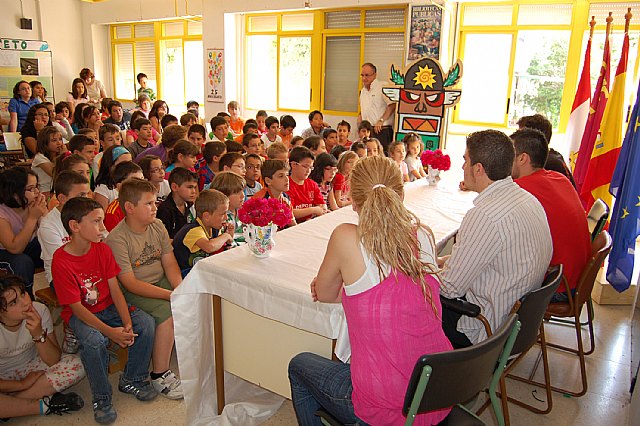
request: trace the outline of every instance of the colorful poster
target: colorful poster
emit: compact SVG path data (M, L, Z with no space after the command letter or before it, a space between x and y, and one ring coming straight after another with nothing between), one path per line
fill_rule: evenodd
M207 102L224 103L223 58L223 49L207 49Z
M440 46L442 23L442 9L437 5L425 5L423 6L411 5L411 16L407 59L407 63L424 58L429 58L439 60Z

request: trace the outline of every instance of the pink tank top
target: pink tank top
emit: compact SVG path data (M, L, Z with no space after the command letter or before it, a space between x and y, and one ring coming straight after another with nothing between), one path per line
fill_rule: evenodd
M436 318L430 303L425 299L420 287L404 274L391 275L369 290L350 296L343 290L342 301L347 321L352 352L351 373L353 388L352 398L355 414L369 424L382 425L403 425L406 419L401 412L409 379L416 361L424 354L453 350L444 333L441 324L441 307L439 299L439 283L431 276L427 276L426 281L438 313ZM422 414L416 417L415 425L430 425L439 423L448 415L450 408Z

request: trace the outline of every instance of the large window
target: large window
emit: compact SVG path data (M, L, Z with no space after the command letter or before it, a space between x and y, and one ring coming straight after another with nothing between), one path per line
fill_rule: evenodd
M251 109L308 111L311 104L311 93L312 35L315 20L313 12L270 15L247 16L245 100L247 107Z
M463 60L465 72L461 81L463 94L454 114L454 121L463 124L500 127L514 127L520 117L540 112L550 119L557 130L564 132L573 101L586 47L591 16L595 16L597 24L592 47L591 65L592 91L595 86L602 60L606 16L610 10L613 14L611 78L613 78L620 55L624 25L624 14L629 6L634 10L640 9L640 2L607 2L599 0L584 1L514 0L510 4L472 3L462 5L460 39L458 56ZM638 62L638 26L632 19L630 30L630 47L626 91L627 106L631 106L635 97Z
M363 62L372 62L378 67L378 79L387 81L391 63L402 69L404 55L405 7L395 8L366 8L271 14L249 15L246 21L245 56L245 106L250 109L258 109L288 111L307 111L317 109L333 114L356 115L358 111L358 94L361 86L360 67Z
M113 57L113 74L116 100L131 101L135 99L138 87L136 75L141 72L148 76L148 86L155 90L158 99L164 99L170 106L184 107L188 100L195 100L202 104L204 95L202 27L200 19L191 19L111 25L111 37Z

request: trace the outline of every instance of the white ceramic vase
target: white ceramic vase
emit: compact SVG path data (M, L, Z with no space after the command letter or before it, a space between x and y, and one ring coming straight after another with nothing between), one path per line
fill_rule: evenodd
M250 250L256 257L263 258L270 256L271 252L275 246L275 235L278 227L274 224L270 224L265 226L258 226L251 224L246 224L244 231L245 240Z
M429 185L434 186L437 184L438 179L440 172L440 170L434 169L430 166L428 166L427 174L426 178L427 180Z

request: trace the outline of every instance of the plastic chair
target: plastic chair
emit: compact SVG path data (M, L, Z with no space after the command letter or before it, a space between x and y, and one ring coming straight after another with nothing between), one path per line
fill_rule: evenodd
M504 374L505 378L509 373L534 345L539 342L541 346L545 380L544 386L547 393L547 407L542 410L510 397L506 393L506 383L503 378L500 383L503 408L506 424L509 424L509 417L507 400L536 413L545 414L552 410L552 392L550 380L543 321L549 301L561 283L563 276L563 265L556 265L549 269L540 287L531 291L514 303L511 313L517 313L522 326L510 354L511 360ZM458 299L443 299L443 306L460 314L476 318L481 317L481 309L478 305ZM527 379L516 376L508 375L512 378L532 384L538 384ZM493 332L485 319L483 323L490 337ZM478 412L481 413L489 404L485 404Z
M489 393L499 426L505 425L498 397L494 394L520 328L517 314L512 314L497 332L486 340L476 345L458 350L424 355L417 361L409 381L402 413L407 417L405 425L412 425L417 414L449 407L453 407L450 414L442 423L449 425L461 424L468 425L485 425L478 417L460 404L473 398L490 382ZM341 424L323 409L316 412L325 425L336 426Z
M546 315L563 318L572 318L575 326L577 342L577 349L553 343L547 342L547 346L574 353L578 356L580 365L582 384L582 390L577 392L555 387L551 387L554 391L568 394L576 397L584 395L587 390L587 382L585 361L585 357L588 353L584 351L582 340L582 333L580 321L580 317L582 309L589 299L598 273L611 249L612 241L611 237L607 231L602 231L595 239L592 244L592 254L580 277L576 287L576 291L574 297L568 292L569 300L565 303L552 303L548 306ZM587 308L589 330L591 341L594 342L593 317Z

